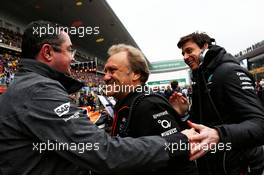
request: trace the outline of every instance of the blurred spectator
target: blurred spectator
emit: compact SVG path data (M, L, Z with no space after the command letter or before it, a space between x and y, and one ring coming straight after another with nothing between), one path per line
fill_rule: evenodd
M7 54L3 54L5 55L0 55L0 84L4 85L8 85L7 86L12 82L14 78L14 73L15 75L18 65L18 63L20 59L19 57Z
M181 89L178 84L178 82L179 81L175 80L171 82L171 91L168 91L164 94L166 94L166 98L169 99L171 95L175 92L180 92L181 94Z
M192 101L192 87L190 85L187 90L187 94L190 105Z
M82 70L83 69L79 70L72 70L71 75L72 73L72 77L74 77L74 78L79 80L85 83L87 85L85 86L92 87L98 87L99 85L104 83L101 75L99 74L94 73L96 72L90 72L86 70Z
M259 81L258 81L256 85L257 94L262 103L263 107L264 105L264 91L263 93L264 89L263 91L263 86L261 85Z

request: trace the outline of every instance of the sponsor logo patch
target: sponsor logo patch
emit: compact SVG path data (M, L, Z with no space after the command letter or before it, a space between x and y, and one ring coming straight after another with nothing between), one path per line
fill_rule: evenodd
M71 119L75 119L80 117L80 113L78 112L75 113L71 116L67 118L63 118L64 121L66 122Z
M173 128L169 130L162 133L161 134L162 137L167 136L173 134L177 132L177 129L175 128Z
M170 127L171 127L171 122L169 122L166 120L158 120L158 122L162 127L166 129Z
M65 103L61 105L54 109L54 112L60 117L63 115L68 113L70 108L70 102L66 103Z
M153 118L156 119L159 117L166 115L168 115L168 111L167 110L162 112L161 112L153 115Z

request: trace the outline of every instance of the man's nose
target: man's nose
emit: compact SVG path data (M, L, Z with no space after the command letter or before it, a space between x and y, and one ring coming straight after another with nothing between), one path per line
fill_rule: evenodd
M107 72L106 72L103 78L104 81L107 81L111 79L111 74L110 74Z
M184 60L186 60L190 57L189 56L188 54L184 54L183 57Z

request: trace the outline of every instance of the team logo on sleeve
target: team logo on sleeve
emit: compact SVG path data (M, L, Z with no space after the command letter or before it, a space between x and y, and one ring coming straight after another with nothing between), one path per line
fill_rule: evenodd
M63 115L68 113L70 108L70 102L66 103L65 103L61 105L54 109L54 112L60 117Z
M242 89L245 90L253 90L255 89L250 78L243 72L236 72L236 73L239 78L241 84L240 84Z
M169 130L162 133L161 134L162 137L170 135L178 132L179 131L175 128L173 128Z
M165 129L172 127L171 126L171 122L170 122L166 120L158 120L158 123Z

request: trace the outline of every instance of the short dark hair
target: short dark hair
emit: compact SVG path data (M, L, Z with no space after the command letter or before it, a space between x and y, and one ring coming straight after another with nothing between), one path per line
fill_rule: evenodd
M201 49L206 43L207 43L210 48L212 46L212 42L215 42L215 40L216 39L212 38L205 33L193 32L195 33L192 33L188 35L181 37L180 40L177 45L179 47L177 48L182 48L182 47L186 42L191 41L195 42Z
M172 89L176 89L178 86L178 81L177 80L173 80L172 82L171 80L171 87Z
M40 21L34 21L27 25L26 29L24 31L22 38L22 55L21 53L22 58L26 58L35 59L35 58L39 52L43 44L47 44L45 43L51 44L60 45L62 44L64 40L60 36L60 27L58 24L48 21L38 20ZM54 32L49 32L46 30L50 28L54 28ZM46 32L44 32L40 34L40 29L45 29Z

